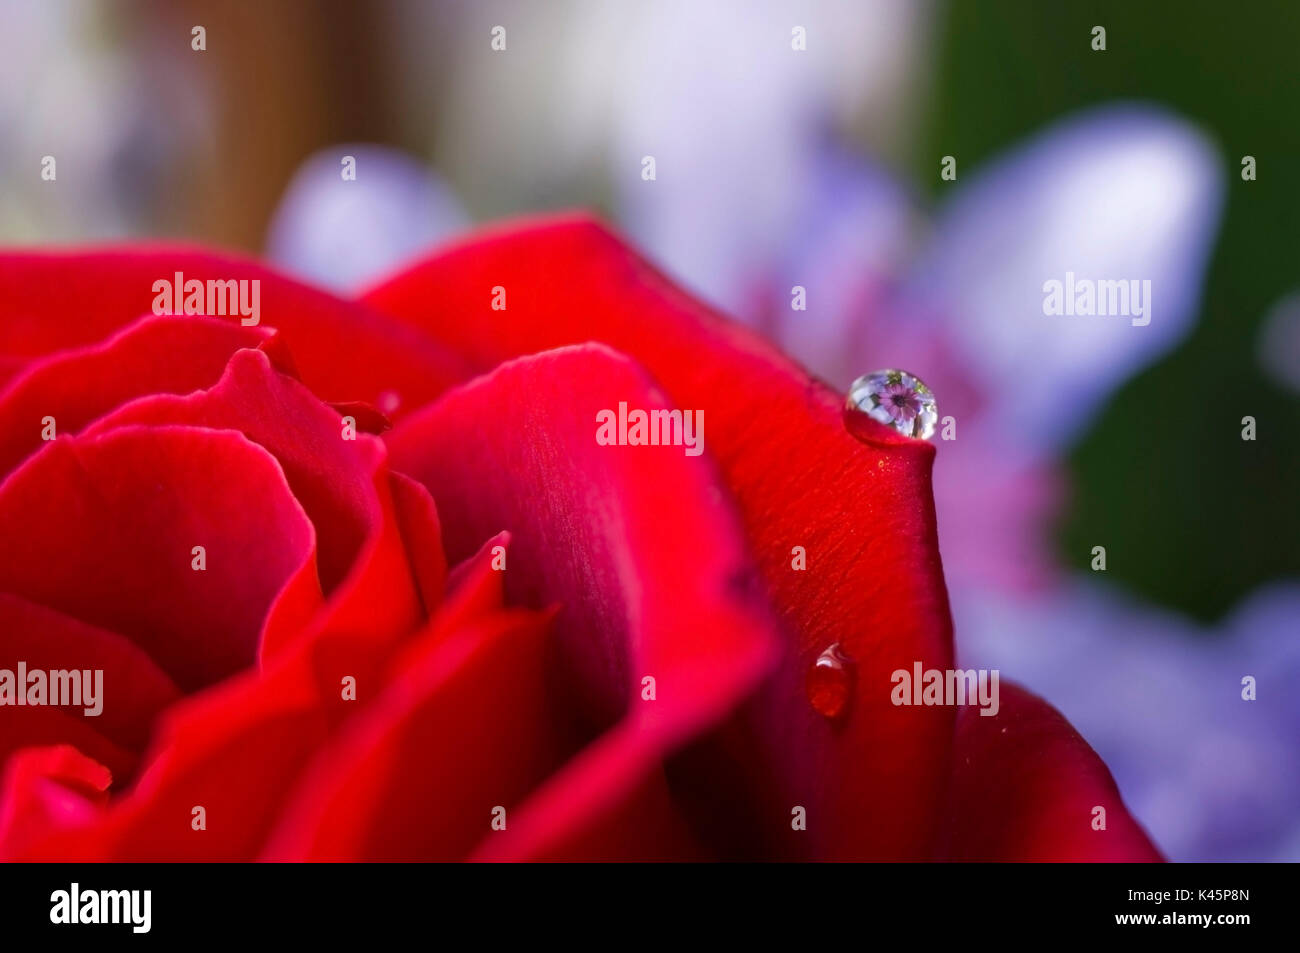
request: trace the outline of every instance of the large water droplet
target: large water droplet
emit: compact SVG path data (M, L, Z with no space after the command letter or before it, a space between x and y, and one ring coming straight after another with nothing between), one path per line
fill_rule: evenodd
M863 414L909 437L928 439L933 435L938 417L934 395L926 385L914 375L897 369L885 369L859 377L850 387L845 406L846 415Z
M839 643L834 643L821 653L808 671L806 682L807 697L815 711L829 719L838 719L846 714L853 694L855 677L855 665L852 659L842 651Z

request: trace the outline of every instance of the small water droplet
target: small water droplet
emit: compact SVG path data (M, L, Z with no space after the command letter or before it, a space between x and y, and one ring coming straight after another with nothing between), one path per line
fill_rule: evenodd
M814 710L828 719L837 719L846 714L853 694L855 677L855 665L852 659L842 651L839 643L834 643L820 654L809 670L806 681L807 696Z
M851 385L846 399L845 414L851 430L853 421L850 415L863 414L909 437L927 439L933 435L938 417L934 395L920 379L904 370L884 369L860 377Z
M386 390L378 395L377 402L378 409L385 415L392 415L399 407L401 403L400 395L396 391L390 390Z

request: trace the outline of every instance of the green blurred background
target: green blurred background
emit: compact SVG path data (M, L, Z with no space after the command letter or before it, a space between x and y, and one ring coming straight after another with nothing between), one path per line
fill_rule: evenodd
M945 185L931 174L939 156L956 153L972 168L1060 115L1091 104L1127 98L1158 101L1197 122L1217 140L1229 173L1224 219L1212 257L1197 328L1176 351L1120 388L1067 460L1076 486L1059 538L1063 560L1085 571L1096 540L1108 541L1108 578L1144 596L1206 621L1218 619L1260 582L1300 574L1300 402L1255 370L1258 329L1270 306L1300 284L1300 4L1288 1L1235 4L1198 0L1172 5L1113 0L1080 4L1020 0L947 3L937 21L937 67L929 113L915 158L918 185L937 195ZM1245 415L1256 417L1260 434L1254 442L1235 439ZM1242 181L1239 160L1247 154L1257 158L1257 180ZM1107 50L1092 51L1089 32L1098 23L1107 29Z

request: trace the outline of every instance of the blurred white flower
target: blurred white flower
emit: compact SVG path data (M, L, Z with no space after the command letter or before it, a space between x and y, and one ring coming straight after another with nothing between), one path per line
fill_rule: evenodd
M310 281L339 290L353 290L382 276L385 271L466 227L466 218L457 200L426 165L395 149L357 144L346 144L321 151L307 160L295 174L269 228L267 251L269 259ZM355 159L355 180L343 179L343 160L347 155Z
M1300 393L1300 292L1295 292L1284 297L1271 308L1262 323L1257 342L1257 353L1260 364L1274 382L1296 393Z

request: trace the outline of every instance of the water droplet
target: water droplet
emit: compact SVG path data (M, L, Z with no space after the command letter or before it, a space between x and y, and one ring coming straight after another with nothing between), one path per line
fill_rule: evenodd
M401 403L400 395L396 391L390 390L386 390L378 395L377 402L378 409L384 414L390 416L398 409Z
M885 369L859 377L851 386L846 400L845 411L851 431L853 421L849 415L863 414L909 437L928 439L933 435L938 417L934 395L922 381L910 373L895 369Z
M815 711L829 719L837 719L846 714L854 689L855 665L852 659L842 651L839 643L834 643L821 653L810 668L806 680L807 697Z

